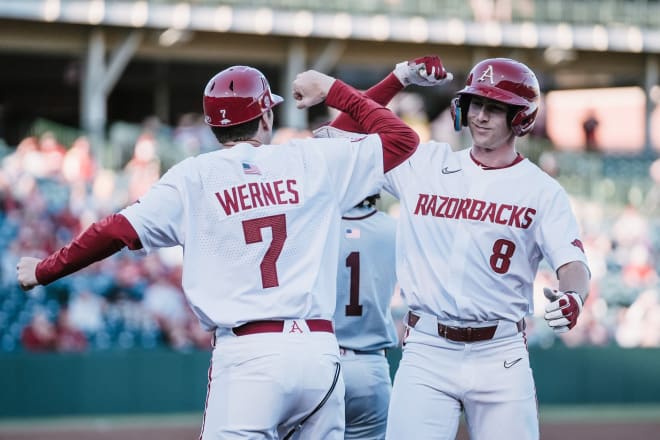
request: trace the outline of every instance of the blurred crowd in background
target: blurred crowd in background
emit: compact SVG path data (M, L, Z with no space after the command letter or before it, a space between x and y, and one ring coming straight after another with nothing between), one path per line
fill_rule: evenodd
M176 350L210 350L211 335L202 329L190 311L180 287L182 249L167 249L147 256L125 250L76 274L25 293L16 285L15 268L20 256L44 257L64 245L92 223L136 201L171 165L188 156L210 151L219 147L212 134L198 115L185 115L176 127L168 127L151 118L141 126L116 128L109 139L116 166L102 168L85 136L78 136L67 145L54 131L45 131L25 138L15 147L4 147L0 175L0 351L68 351L169 348ZM547 326L542 316L546 301L541 291L544 286L556 287L553 275L548 266L542 266L534 288L536 311L527 321L528 344L532 346L550 347L557 344L635 347L660 347L660 294L658 290L658 273L660 269L660 214L656 207L660 184L660 162L648 162L653 164L640 178L649 182L641 194L627 200L609 202L570 192L583 233L583 241L592 271L591 292L577 326L559 338ZM447 140L454 146L469 145L449 129L448 115L440 115L437 121L408 118L424 138ZM570 177L554 157L552 146L537 155L523 145L523 152L553 175ZM292 137L309 136L311 132L281 128L276 131L274 144ZM395 292L392 305L395 318L399 323L406 309L401 297ZM381 208L396 217L398 206L395 200L384 196ZM415 105L404 98L394 103L402 110ZM588 163L592 151L573 156ZM659 181L653 182L653 169Z

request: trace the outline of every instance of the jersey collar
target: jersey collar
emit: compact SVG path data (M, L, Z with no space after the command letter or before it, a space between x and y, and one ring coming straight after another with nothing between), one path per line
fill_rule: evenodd
M510 164L502 166L496 167L489 166L482 163L473 156L472 151L470 151L469 155L473 162L480 168L484 170L491 170L509 168L525 159L518 151L516 154L516 158Z

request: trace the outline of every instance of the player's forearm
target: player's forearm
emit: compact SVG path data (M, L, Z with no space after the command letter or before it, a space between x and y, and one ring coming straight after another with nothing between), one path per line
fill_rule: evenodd
M326 104L346 113L358 123L364 129L362 133L378 133L381 139L383 149L384 171L386 172L408 159L415 151L419 142L419 138L415 131L408 126L389 110L370 99L366 99L356 90L337 79L331 87L326 99Z
M572 261L560 267L557 272L558 278L558 289L563 292L572 291L580 295L584 302L588 296L590 275L587 266L579 261Z
M388 76L364 92L365 95L381 105L386 106L404 87L398 78L392 72Z
M391 73L378 83L364 92L364 95L370 98L380 105L386 106L396 94L401 91L404 87L394 73ZM332 121L330 125L342 130L355 133L367 133L363 127L346 113L342 112Z
M114 214L92 225L77 237L69 244L40 262L36 269L36 277L39 284L45 285L103 259L119 251L125 246L133 250L143 248L135 229L122 214Z

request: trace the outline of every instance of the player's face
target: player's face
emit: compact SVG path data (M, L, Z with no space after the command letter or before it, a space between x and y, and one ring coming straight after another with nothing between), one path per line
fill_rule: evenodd
M499 102L477 96L472 96L470 103L467 117L468 125L472 137L474 146L487 149L495 149L503 145L508 145L513 141L514 135L507 121L508 105Z

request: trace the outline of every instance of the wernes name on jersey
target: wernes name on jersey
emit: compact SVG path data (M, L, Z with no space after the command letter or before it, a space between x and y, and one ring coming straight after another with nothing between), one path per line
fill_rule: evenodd
M296 204L300 203L299 193L296 179L289 179L285 180L281 180L261 182L252 182L235 186L224 190L222 193L216 191L215 195L227 216L240 212L256 208L265 207L276 205Z
M414 211L415 215L431 216L455 219L475 220L511 226L524 229L530 228L537 210L528 207L508 204L500 204L476 199L451 197L428 194L419 194L417 204Z

